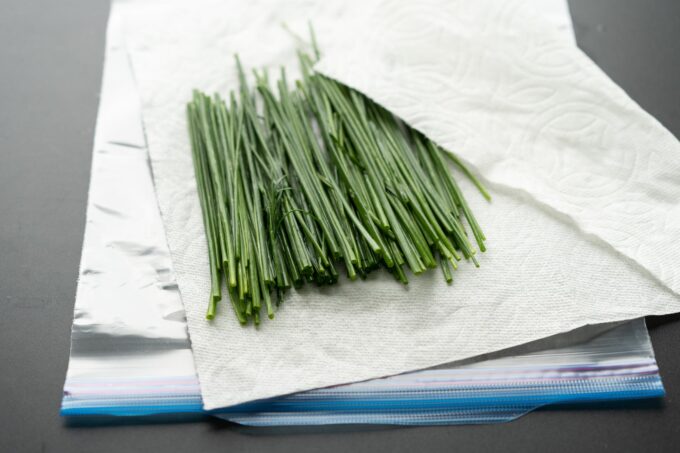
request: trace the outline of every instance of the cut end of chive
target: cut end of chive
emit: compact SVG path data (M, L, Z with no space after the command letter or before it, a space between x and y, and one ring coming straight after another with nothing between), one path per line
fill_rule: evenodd
M214 297L211 297L206 315L206 319L210 320L214 319L216 312L216 308L217 302Z

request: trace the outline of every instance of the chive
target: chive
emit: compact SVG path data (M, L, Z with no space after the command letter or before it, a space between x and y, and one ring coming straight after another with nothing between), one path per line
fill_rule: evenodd
M484 185L480 182L478 178L472 173L454 153L446 151L442 148L440 148L443 155L454 163L471 181L475 185L479 191L487 201L491 201L491 197Z
M235 56L239 89L225 98L195 92L186 109L197 190L206 234L211 281L207 318L214 319L224 283L238 323L259 325L263 309L271 320L274 316L274 296L276 307L282 302L286 290L312 282L320 286L338 282L337 263L343 263L349 279L364 278L377 269L386 268L401 284L408 284L407 270L416 275L440 266L446 282L451 284L460 254L477 266L476 251L468 238L468 227L480 251L485 251L485 237L462 192L443 159L448 159L471 181L488 201L489 193L471 171L454 155L449 153L358 92L313 71L313 63L320 57L312 30L313 58L300 51L298 55L302 76L291 89L283 69L273 87L266 71L253 71L255 82L251 89L239 58Z
M452 283L453 279L453 278L450 265L450 261L445 258L441 256L440 255L439 259L442 270L445 280L448 284Z
M206 315L207 319L213 319L216 311L216 304L221 298L221 287L220 272L217 254L218 252L216 244L217 240L213 217L210 187L205 180L206 170L201 153L202 149L198 140L196 128L196 117L195 106L191 104L187 108L189 119L189 128L192 144L194 166L197 180L198 192L202 208L204 225L207 234L209 258L211 273L211 292L209 302L208 310Z

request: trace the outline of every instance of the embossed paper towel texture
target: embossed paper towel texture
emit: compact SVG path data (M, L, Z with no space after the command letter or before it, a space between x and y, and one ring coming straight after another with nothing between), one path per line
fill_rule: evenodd
M521 191L566 217L585 233L594 235L637 263L677 293L680 289L680 158L680 143L632 100L579 50L569 45L539 18L499 0L465 1L427 0L406 8L396 1L387 0L371 13L367 13L353 44L331 52L319 67L323 72L359 89L444 146L473 163L485 178L509 193Z
M423 368L512 346L585 325L680 310L678 296L633 261L624 258L607 242L587 234L551 206L533 172L523 176L524 190L508 190L508 184L494 184L494 202L486 204L468 183L461 183L489 239L489 252L482 256L480 270L463 263L449 288L436 271L412 280L407 289L394 282L391 276L376 274L366 281L290 294L274 320L257 329L239 327L226 303L214 323L204 320L209 283L207 254L183 111L193 88L224 93L237 86L231 54L238 51L247 67L286 65L295 73L295 43L280 26L281 21L303 36L310 18L329 57L321 68L360 88L461 154L467 146L485 158L465 154L491 182L535 159L556 172L564 164L574 178L603 178L614 170L605 167L570 168L587 160L587 149L579 161L560 155L586 136L618 167L650 165L642 156L636 165L615 157L611 131L602 129L603 120L629 118L628 142L648 135L650 150L676 146L653 121L628 101L618 104L603 96L603 86L619 100L626 97L575 50L555 42L540 58L524 55L541 24L524 17L516 2L484 2L485 9L476 7L480 2L418 2L390 3L380 9L385 17L368 15L376 3L329 1L252 2L194 1L116 2L113 9L124 15L127 42L139 87L157 194L186 311L205 407L211 409L271 396ZM561 75L583 82L578 88L591 94L580 115L557 115L569 103L569 92L561 94ZM377 54L373 63L367 50L351 48L357 58L333 45L348 38L342 27L358 35L358 23L369 17L375 29L360 31ZM494 56L498 28L513 37L499 49L506 54ZM519 73L510 88L498 84L504 71ZM523 129L516 124L533 110L538 121ZM473 119L492 116L492 126L477 130ZM506 156L519 149L529 154L507 162ZM379 39L382 29L393 42L393 50ZM493 152L504 158L495 163L486 155ZM649 192L654 194L654 181L648 181ZM376 79L363 79L364 69ZM451 103L464 94L464 104ZM561 139L545 139L546 131ZM458 54L466 59L449 61ZM478 86L466 81L479 78Z

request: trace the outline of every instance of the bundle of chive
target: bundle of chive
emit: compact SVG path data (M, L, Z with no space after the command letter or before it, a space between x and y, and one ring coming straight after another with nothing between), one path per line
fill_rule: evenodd
M476 186L487 200L490 196L481 184L455 156L450 154L359 93L313 71L311 56L299 53L302 78L291 91L283 68L274 93L266 73L255 71L256 91L249 87L239 60L236 56L240 85L239 94L232 92L227 100L195 91L187 110L196 179L207 237L212 286L206 318L213 319L225 279L228 295L239 322L245 325L251 318L257 326L263 305L270 319L274 317L273 298L278 306L285 291L308 282L324 285L338 282L338 266L344 265L348 279L365 278L370 271L385 267L402 284L408 284L405 265L414 276L439 265L448 284L461 256L478 266L475 251L467 235L464 218L481 251L485 251L484 236L444 158L450 159Z

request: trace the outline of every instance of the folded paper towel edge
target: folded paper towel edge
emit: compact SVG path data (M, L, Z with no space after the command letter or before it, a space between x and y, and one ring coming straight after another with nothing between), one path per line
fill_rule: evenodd
M645 275L664 286L676 296L680 298L680 272L675 275L671 272L673 260L680 258L680 247L674 244L671 235L663 232L670 226L680 234L680 214L668 215L664 220L654 224L652 229L637 228L633 231L636 244L631 246L615 240L614 234L622 232L618 229L611 235L607 229L593 223L591 217L582 215L578 206L571 210L574 199L573 193L553 191L549 196L528 189L526 185L508 183L507 179L499 178L492 172L484 171L470 154L459 148L456 152L457 156L473 169L485 183L494 189L530 202L540 209L576 229L588 240L594 241L607 247L623 260ZM403 119L426 136L447 149L452 149L443 135L434 129L428 119L410 115L408 108L395 104L381 87L390 83L390 76L380 72L378 64L372 66L364 64L367 60L356 56L367 55L371 50L371 44L362 39L361 27L375 26L369 13L342 45L335 46L314 66L317 71L363 93L372 100ZM607 75L587 54L577 47L569 44L552 28L537 23L528 28L542 30L538 39L549 41L551 46L570 47L570 51L575 52L583 65L591 72L590 77L598 77L605 83L613 96L628 109L633 110L650 129L655 129L663 141L659 146L665 154L664 166L669 168L666 174L680 175L680 160L669 158L667 148L674 147L680 156L680 143L657 119L647 112ZM676 177L677 182L664 189L665 197L672 198L671 190L680 197L680 177ZM606 212L600 212L602 224L612 224L616 221L606 217ZM656 245L645 241L661 236L667 238ZM371 56L373 60L382 58L379 47ZM637 188L631 186L629 195L634 198L640 194L631 192ZM525 20L534 20L534 15L527 12ZM373 30L371 36L383 36L379 31ZM639 249L649 247L650 251L643 253ZM400 49L392 47L391 51L398 54ZM421 113L427 109L422 108L417 111ZM361 67L361 71L354 68ZM392 59L393 70L395 65Z

